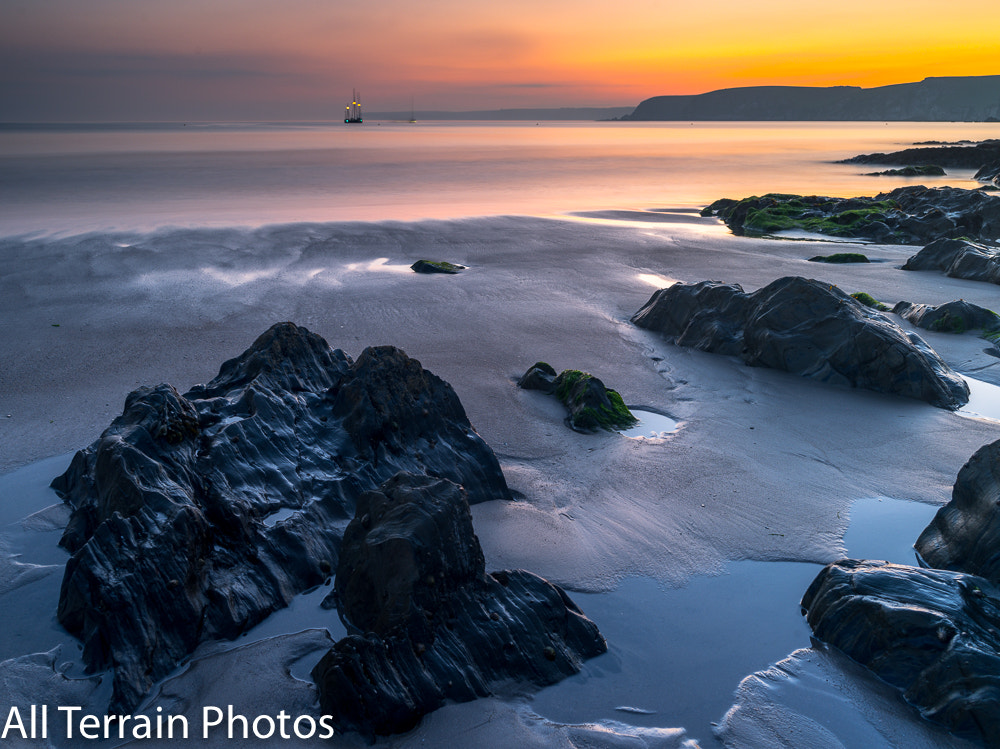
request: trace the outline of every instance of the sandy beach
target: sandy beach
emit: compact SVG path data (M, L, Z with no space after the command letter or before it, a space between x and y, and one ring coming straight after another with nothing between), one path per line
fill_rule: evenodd
M704 576L720 576L736 561L825 563L840 559L854 502L878 497L934 506L947 502L958 469L981 446L1000 438L1000 423L898 397L835 387L670 344L628 321L656 289L675 281L721 280L755 290L784 275L812 277L891 304L903 300L935 305L960 298L995 309L996 286L898 269L917 247L735 238L718 221L687 211L552 218L508 217L402 223L299 224L255 229L162 230L157 233L0 239L0 472L11 476L46 458L66 455L91 443L121 410L126 394L141 385L169 382L182 391L208 380L274 322L295 321L355 358L369 345L394 344L454 387L477 431L496 452L516 500L476 505L472 513L489 569L524 568L579 593L607 593L638 577L669 591ZM806 648L730 687L723 701L739 705L719 729L726 746L965 746L924 721L892 691L835 652ZM708 726L684 725L653 686L641 708L654 714L568 724L535 715L531 698L518 692L439 710L409 734L379 743L395 747L424 746L717 746ZM262 645L197 654L195 665L164 683L154 705L241 704L246 711L273 710L277 693L289 714L313 710L308 660L329 645L329 634L315 629L283 639L278 628ZM627 405L671 416L680 426L664 438L628 439L616 433L578 434L565 426L562 405L544 395L518 389L516 379L535 361L592 372L621 393ZM958 372L1000 386L1000 363L975 334L919 333ZM20 683L4 677L6 695L97 701L101 688L37 677L58 667L36 660ZM8 607L33 590L22 565L39 563L6 554L0 599ZM644 629L651 642L674 637L672 612L653 605ZM408 266L423 257L469 266L457 276L415 275ZM862 251L873 263L838 266L806 262L808 257L837 251ZM699 680L665 662L657 667L664 684ZM646 645L609 639L612 654ZM356 736L338 736L330 746L364 745ZM3 533L12 538L25 527L10 518ZM736 630L746 612L727 611ZM54 599L36 615L54 618Z

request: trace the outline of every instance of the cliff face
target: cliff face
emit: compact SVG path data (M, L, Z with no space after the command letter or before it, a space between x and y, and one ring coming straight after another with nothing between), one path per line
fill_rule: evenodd
M917 83L900 84L867 89L847 86L819 87L766 86L725 89L698 95L654 97L641 102L633 112L621 119L636 121L676 120L849 121L883 120L888 121L977 121L1000 117L1000 76L927 78Z

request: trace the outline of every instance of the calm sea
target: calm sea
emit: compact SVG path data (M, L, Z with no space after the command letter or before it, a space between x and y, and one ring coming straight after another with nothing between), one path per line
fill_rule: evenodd
M894 150L922 141L977 140L1000 137L1000 125L976 123L626 123L603 122L480 123L458 122L367 122L361 125L170 124L134 126L0 127L0 235L116 230L146 230L161 226L220 226L312 221L442 218L504 214L554 215L579 210L677 207L701 207L720 197L741 197L768 191L866 196L907 183L907 179L862 176L869 168L831 163L858 153ZM955 171L944 178L922 179L923 184L973 186L971 171Z

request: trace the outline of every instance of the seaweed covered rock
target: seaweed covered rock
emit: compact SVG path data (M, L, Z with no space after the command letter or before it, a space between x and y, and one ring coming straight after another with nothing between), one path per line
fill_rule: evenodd
M452 263L447 261L435 261L422 259L417 261L410 266L412 270L418 273L431 274L435 273L452 274L460 273L466 267L461 265Z
M114 668L111 713L128 713L154 683L204 640L235 637L328 576L337 562L341 533L353 514L357 497L401 470L443 477L463 486L472 502L510 497L495 455L473 430L453 389L394 347L367 348L355 362L306 329L285 322L269 329L242 355L223 364L217 378L182 395L169 385L138 389L127 397L124 411L92 445L76 454L68 470L51 484L73 509L61 543L72 555L66 566L58 609L59 622L83 642L85 663L92 669Z
M749 197L741 200L722 199L703 209L702 215L717 215L735 235L762 236L795 229L841 237L897 244L925 244L941 238L993 239L1000 236L1000 198L980 191L948 187L929 188L917 185L903 187L871 197L845 198L775 194Z
M313 669L323 715L330 715L338 731L357 731L369 736L404 732L447 701L463 702L486 696L511 679L541 686L552 684L578 671L582 660L606 652L606 643L596 627L558 587L526 571L486 572L482 551L476 537L464 490L447 480L401 473L359 498L356 515L345 531L335 582L338 611L350 634L337 642Z
M977 331L990 332L1000 329L1000 315L983 307L961 300L958 300L935 306L900 301L893 307L892 312L917 326L929 330L939 332L964 333L968 331Z
M677 344L715 353L739 356L747 363L792 372L816 380L916 398L944 408L956 409L968 402L969 390L964 380L947 366L919 337L910 334L881 314L829 284L799 277L784 277L748 295L739 285L707 281L692 285L680 283L654 293L648 302L631 318L633 323L669 337Z
M875 561L844 560L824 567L802 598L802 607L814 635L868 668L885 681L901 690L906 700L917 707L924 717L942 724L954 733L995 748L1000 736L1000 590L985 578L949 571L923 569Z
M957 239L940 239L928 244L917 253L909 258L902 268L904 270L940 270L952 277L1000 284L1000 247L972 241L966 238Z
M932 567L976 574L1000 585L1000 440L980 448L959 471L953 490L951 500L937 512L934 518L917 539L915 547L925 562Z
M593 432L603 428L610 431L632 427L638 422L628 409L619 393L606 387L602 381L589 373L578 370L565 370L556 376L554 367L544 362L537 362L519 379L518 384L522 389L536 389L556 396L568 409L567 424L576 431Z

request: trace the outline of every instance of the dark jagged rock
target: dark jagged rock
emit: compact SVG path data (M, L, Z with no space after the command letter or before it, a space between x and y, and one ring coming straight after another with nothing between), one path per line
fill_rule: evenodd
M1000 159L992 163L986 164L979 169L974 176L975 179L985 183L991 183L995 186L1000 186Z
M829 264L841 264L864 263L870 263L869 257L861 253L835 253L828 256L816 256L809 258L809 262L821 262Z
M900 301L892 309L893 313L924 329L940 332L963 333L970 331L992 332L1000 329L1000 315L990 310L962 300L958 300L935 306Z
M938 511L932 521L918 538L915 547L925 562L935 568L965 572L984 577L1000 586L1000 440L980 448L959 471L950 501Z
M546 393L550 393L554 392L557 373L553 367L545 362L537 362L529 368L526 372L518 381L518 386L524 389L533 389L540 390Z
M948 168L977 169L1000 159L1000 140L986 140L978 143L956 144L939 144L928 147L918 147L905 149L897 152L864 154L845 159L841 163L879 164L902 166L917 164L935 164Z
M306 329L285 322L269 329L242 355L223 364L217 378L182 395L169 385L138 389L127 397L124 411L92 445L76 454L68 470L52 484L74 510L61 543L73 554L67 564L58 606L59 621L84 643L84 660L91 669L115 668L111 713L130 712L150 687L204 640L237 637L302 591L325 580L336 564L341 532L353 513L356 498L401 470L444 477L464 486L472 502L510 497L495 456L471 426L452 388L394 347L367 348L355 362Z
M983 577L942 570L929 570L874 561L843 560L825 567L809 587L801 603L814 636L840 650L901 691L907 701L916 706L924 717L944 725L953 733L995 747L1000 746L1000 590Z
M916 398L944 408L956 409L968 401L969 387L917 336L907 333L889 319L829 284L797 277L784 277L749 295L738 285L708 281L691 285L679 283L656 292L632 318L632 323L672 338L675 343L715 353L739 356L751 366L764 366L796 373L816 380Z
M464 266L444 261L419 260L411 265L411 269L416 272L428 274L433 273L456 274L467 268Z
M912 177L935 176L946 176L945 169L937 165L924 165L918 166L912 165L908 165L902 168L866 173L865 176L895 176Z
M447 480L401 473L359 499L355 517L345 531L335 582L338 612L351 634L337 642L313 670L323 714L332 716L336 729L380 736L409 730L425 715L449 701L463 702L489 695L503 683L516 680L544 687L578 671L582 660L606 652L606 644L595 624L585 617L561 589L526 571L487 572L463 490Z
M556 377L554 368L543 362L537 362L518 380L518 385L525 389L536 389L555 395L566 407L569 413L566 421L572 429L584 432L592 432L602 429L611 431L633 427L638 421L628 409L619 393L606 387L600 379L588 373L577 370L565 370Z
M920 185L903 187L871 197L842 198L772 194L735 201L728 199L717 201L702 211L703 215L717 215L737 235L761 236L794 229L842 237L898 244L925 244L941 238L993 239L1000 236L1000 198L980 191L948 187L928 188Z
M902 267L903 270L940 270L950 277L1000 284L1000 247L975 242L965 238L959 239L940 239L928 244L916 254L910 257Z

